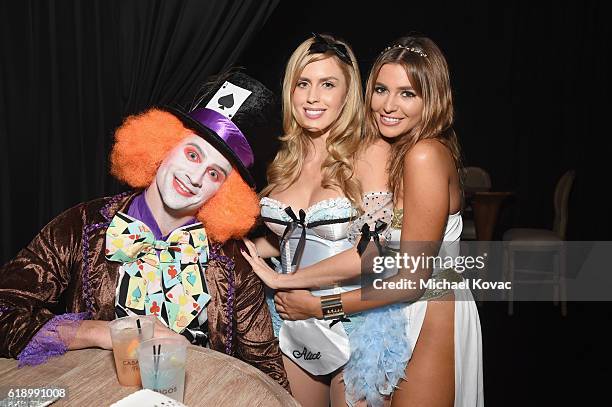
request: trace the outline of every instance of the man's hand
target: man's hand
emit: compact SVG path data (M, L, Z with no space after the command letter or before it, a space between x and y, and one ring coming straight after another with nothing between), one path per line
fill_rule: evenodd
M99 348L112 350L112 343L109 325L109 321L95 320L83 320L80 325L75 336L70 341L68 348L71 350L89 348ZM155 338L168 337L184 340L189 345L189 341L184 336L177 333L166 327L159 319L155 318L154 335ZM60 336L63 335L60 328Z
M320 298L313 295L307 290L293 290L289 291L278 291L275 296L274 299L276 309L280 316L285 320L302 320L314 317L321 319L322 317L322 312L320 304Z
M158 338L165 337L180 339L184 340L187 344L191 344L187 339L187 338L182 335L175 332L169 328L164 325L157 317L155 320L154 334L154 338Z

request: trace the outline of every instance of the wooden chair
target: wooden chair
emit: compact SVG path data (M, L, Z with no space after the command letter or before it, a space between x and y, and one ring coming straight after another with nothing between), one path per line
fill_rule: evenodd
M504 244L504 271L505 281L511 281L513 289L508 292L508 314L513 315L514 287L518 284L552 284L554 292L553 299L556 306L561 300L561 312L564 317L567 313L566 303L565 260L565 247L563 242L566 238L566 233L568 217L568 205L570 192L575 178L575 170L568 170L558 181L555 189L553 201L555 212L552 230L544 229L512 228L505 232L503 236ZM515 254L520 252L525 253L551 253L553 267L552 274L549 270L523 269L516 268ZM532 279L516 279L517 274L535 277Z
M461 236L461 240L476 240L477 238L476 229L474 221L473 211L469 199L470 195L476 192L491 191L491 178L487 171L479 167L470 166L462 169L461 174L464 193L466 197L463 210L463 227Z

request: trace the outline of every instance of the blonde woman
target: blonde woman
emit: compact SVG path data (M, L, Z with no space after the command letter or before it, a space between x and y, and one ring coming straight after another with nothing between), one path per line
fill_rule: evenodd
M387 191L384 158L389 148L383 143L375 143L370 149L370 158L366 160L357 157L363 119L363 106L360 76L353 52L346 43L328 35L315 35L298 46L288 62L283 83L283 111L284 133L280 150L268 170L268 186L262 191L261 212L263 220L275 235L270 241L280 241L280 246L265 239L256 240L257 249L249 243L253 256L244 255L251 262L260 262L262 257L281 256L277 272L290 273L353 247L357 219L363 219L363 215L391 217L391 195ZM305 406L345 406L344 389L340 373L350 354L348 336L363 318L358 315L325 323L314 318L304 321L283 321L277 312L270 294L269 300L276 332L279 336L284 362L294 397ZM338 287L312 290L313 295L327 297L358 288L358 282L349 281ZM362 196L362 184L369 191L379 191Z
M459 256L458 243L462 227L461 210L461 191L458 173L459 164L459 147L453 128L453 105L447 63L441 51L430 39L423 37L403 37L394 42L379 55L370 73L366 89L366 112L365 145L385 139L391 147L388 164L390 190L394 193L394 215L389 235L390 247L408 255L437 255L442 258ZM381 332L380 341L406 340L412 356L405 370L405 380L399 382L392 399L392 406L483 406L481 333L478 313L470 291L461 289L427 290L419 283L430 279L459 282L463 279L454 270L431 266L407 272L402 268L394 280L406 279L415 283L413 287L402 290L388 290L363 300L361 290L341 293L340 308L348 315L394 303L404 304L402 311L407 322L405 339L376 329L383 323L374 311L352 335L356 340L351 342L352 352L367 352L374 340L368 332ZM355 250L348 250L290 275L278 275L260 262L255 262L254 270L268 286L282 290L320 286L353 278L359 273L359 257ZM299 290L277 295L277 309L283 309L282 316L288 320L323 316L322 301L307 292ZM366 389L370 383L355 381L352 372L353 365L349 363L345 368L348 400L367 399L369 405L373 399Z

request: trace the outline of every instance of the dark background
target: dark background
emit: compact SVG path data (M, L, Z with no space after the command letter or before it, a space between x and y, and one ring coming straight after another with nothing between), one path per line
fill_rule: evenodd
M551 228L553 216L553 191L558 178L568 169L576 169L577 177L570 199L568 240L608 240L609 220L603 218L604 208L600 191L603 162L612 151L608 138L609 97L612 50L608 8L601 2L548 2L416 1L412 2L331 2L323 7L317 3L282 2L238 61L268 86L279 92L285 64L296 45L313 31L334 33L352 44L360 65L364 82L371 66L381 49L400 36L415 32L430 36L445 53L449 62L456 109L456 130L463 149L464 165L484 167L492 177L493 191L515 191L515 197L507 202L501 214L495 237L499 238L505 229L515 226Z
M570 197L568 236L570 240L609 240L609 205L604 197L610 183L610 84L611 60L610 10L605 1L541 2L448 1L414 2L350 2L234 1L7 1L0 2L0 264L12 257L54 216L77 202L125 190L108 175L107 159L113 131L125 116L160 103L188 103L199 84L209 75L237 63L279 94L284 66L294 48L312 32L332 32L352 44L365 77L376 55L393 39L413 31L429 35L446 54L450 67L457 115L456 128L464 153L464 164L481 166L491 173L494 190L516 192L502 209L495 237L511 226L552 227L554 185L566 169L575 168L578 174ZM562 318L557 307L543 303L518 303L514 317L507 317L504 304L488 303L480 307L483 332L486 405L567 405L574 397L582 403L604 397L611 359L605 328L611 321L610 305L604 303L571 303L567 318ZM275 133L267 140L254 140L257 150L265 153L255 169L260 188L264 185L265 160L273 156Z

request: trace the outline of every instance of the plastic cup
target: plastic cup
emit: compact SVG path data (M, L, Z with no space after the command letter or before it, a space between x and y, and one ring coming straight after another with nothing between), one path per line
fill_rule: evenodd
M113 348L113 352L116 368L119 383L124 386L140 386L141 382L137 354L137 347L141 341L150 339L154 336L155 317L141 316L128 316L111 321L109 325ZM140 320L140 331L138 328L137 320Z
M186 341L180 339L165 337L142 341L138 347L138 358L143 388L152 390L160 393L182 403L184 394L185 373L186 353L187 345ZM159 348L159 353L155 354Z

